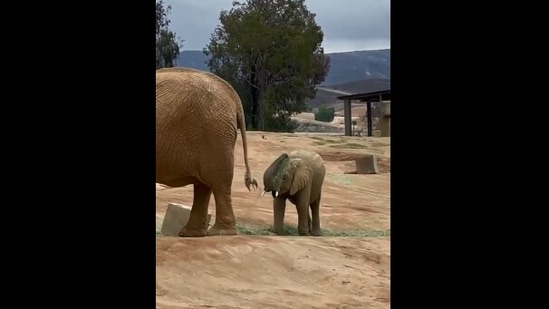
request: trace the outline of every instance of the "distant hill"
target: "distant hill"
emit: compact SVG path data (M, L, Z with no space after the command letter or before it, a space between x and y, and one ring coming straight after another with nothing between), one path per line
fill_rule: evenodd
M334 53L328 53L331 59L331 67L323 86L340 84L367 79L390 79L390 49L384 49L382 50L370 50ZM207 58L202 51L182 51L177 61L177 65L208 71L208 68L205 63Z
M192 68L206 71L210 71L205 62L207 58L202 51L186 50L188 51L182 51L176 61L177 66L189 67Z
M343 104L336 98L343 95L365 92L371 92L391 89L390 83L390 79L382 78L371 78L369 79L363 79L339 84L320 87L318 87L315 98L306 102L314 108L317 108L323 105L330 106L334 106L338 104Z
M325 81L322 85L329 85L340 84L359 80L379 78L390 79L390 49L385 49L383 50L353 51L354 52L333 53L329 54L331 61L331 67Z

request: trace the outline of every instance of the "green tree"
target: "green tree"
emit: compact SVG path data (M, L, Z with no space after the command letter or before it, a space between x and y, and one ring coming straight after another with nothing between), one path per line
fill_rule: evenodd
M323 106L322 107L321 106L316 114L315 112L315 120L320 121L326 122L330 122L333 121L335 114L335 110L333 107L329 107Z
M316 95L315 86L323 82L330 66L329 58L325 55L322 47L323 33L320 26L315 23L315 14L310 12L302 0L248 0L244 3L234 2L231 10L222 10L220 14L220 24L213 32L209 43L204 49L204 53L211 58L206 62L212 72L226 79L239 91L247 112L251 119L251 128L262 130L269 129L270 124L278 124L283 120L289 122L290 116L306 109L305 100Z
M156 68L168 67L172 67L176 65L176 59L180 53L180 49L182 46L182 41L178 42L176 35L173 31L169 30L170 21L167 16L171 10L171 5L165 6L162 0L156 2Z

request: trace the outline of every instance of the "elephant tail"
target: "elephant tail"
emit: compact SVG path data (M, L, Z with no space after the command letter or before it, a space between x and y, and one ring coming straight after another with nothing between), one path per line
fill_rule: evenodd
M251 171L248 160L247 141L246 131L245 124L245 118L243 109L241 104L240 110L237 117L237 125L241 132L244 156L244 161L246 170L245 175L245 184L249 191L251 191L251 186L257 188L258 184L256 180L252 178Z

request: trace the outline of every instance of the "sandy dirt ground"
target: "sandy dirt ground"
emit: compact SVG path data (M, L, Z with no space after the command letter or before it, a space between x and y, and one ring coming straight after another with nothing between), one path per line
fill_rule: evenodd
M336 237L256 236L238 235L240 236L193 238L157 237L157 308L389 308L390 298L390 237ZM332 136L314 133L296 134L261 132L248 132L249 160L253 177L259 182L259 188L249 193L244 184L244 168L242 144L240 134L235 149L235 175L232 189L234 210L238 225L272 226L272 199L269 194L261 197L263 172L281 153L299 149L311 149L320 153L326 164L327 174L323 189L321 207L321 228L336 230L356 229L378 231L390 231L390 138ZM160 223L169 202L192 205L192 185L183 188L165 189L157 186L156 212ZM354 157L364 154L377 154L380 173L375 175L344 174L355 169ZM297 213L294 206L288 202L285 219L286 224L297 225ZM215 203L212 196L209 211L215 221Z

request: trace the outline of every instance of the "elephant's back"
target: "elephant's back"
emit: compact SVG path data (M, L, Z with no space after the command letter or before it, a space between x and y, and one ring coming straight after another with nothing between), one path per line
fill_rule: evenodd
M217 83L228 92L236 93L235 89L227 81L215 74L210 72L184 67L173 67L171 68L164 68L156 70L157 84L159 79L184 78L186 79L191 78L199 79L205 82L210 83Z
M179 150L185 152L206 151L217 147L232 149L236 140L238 110L234 101L234 89L221 79L211 73L185 68L168 68L157 70L156 76L156 130L157 148L174 147L168 145L182 145Z
M326 174L326 170L323 159L317 152L303 149L298 149L289 153L290 158L299 158L307 162L308 165L311 166L314 172L318 176L313 178L313 186L321 186L324 180ZM310 192L314 196L318 193L314 192Z
M314 162L316 164L324 166L324 162L322 158L317 152L303 149L298 149L289 153L289 156L293 158L298 158L305 159L310 162Z
M233 125L236 127L237 116L238 110L237 106L241 101L231 85L215 75L207 72L184 68L169 68L165 69L157 70L156 79L156 101L157 123L163 121L162 117L165 117L172 121L175 114L180 117L179 122L185 122L191 125L199 126L199 123L192 123L193 121L207 123L213 121L220 122L220 124Z
M241 102L233 87L225 81L212 73L186 68L168 68L157 70L156 77L156 92L157 110L168 109L174 112L179 109L183 109L187 112L182 114L187 114L191 111L195 113L199 113L203 112L206 116L214 116L221 113L221 109L226 113L237 113L236 105ZM213 113L215 115L207 115Z
M199 92L204 94L208 94L214 97L220 96L234 103L241 105L240 99L236 91L231 84L213 73L184 67L173 67L160 69L156 71L156 82L157 98L171 97L170 92L174 91L180 94L184 93L188 96L192 96L195 93ZM227 104L231 106L236 104Z

